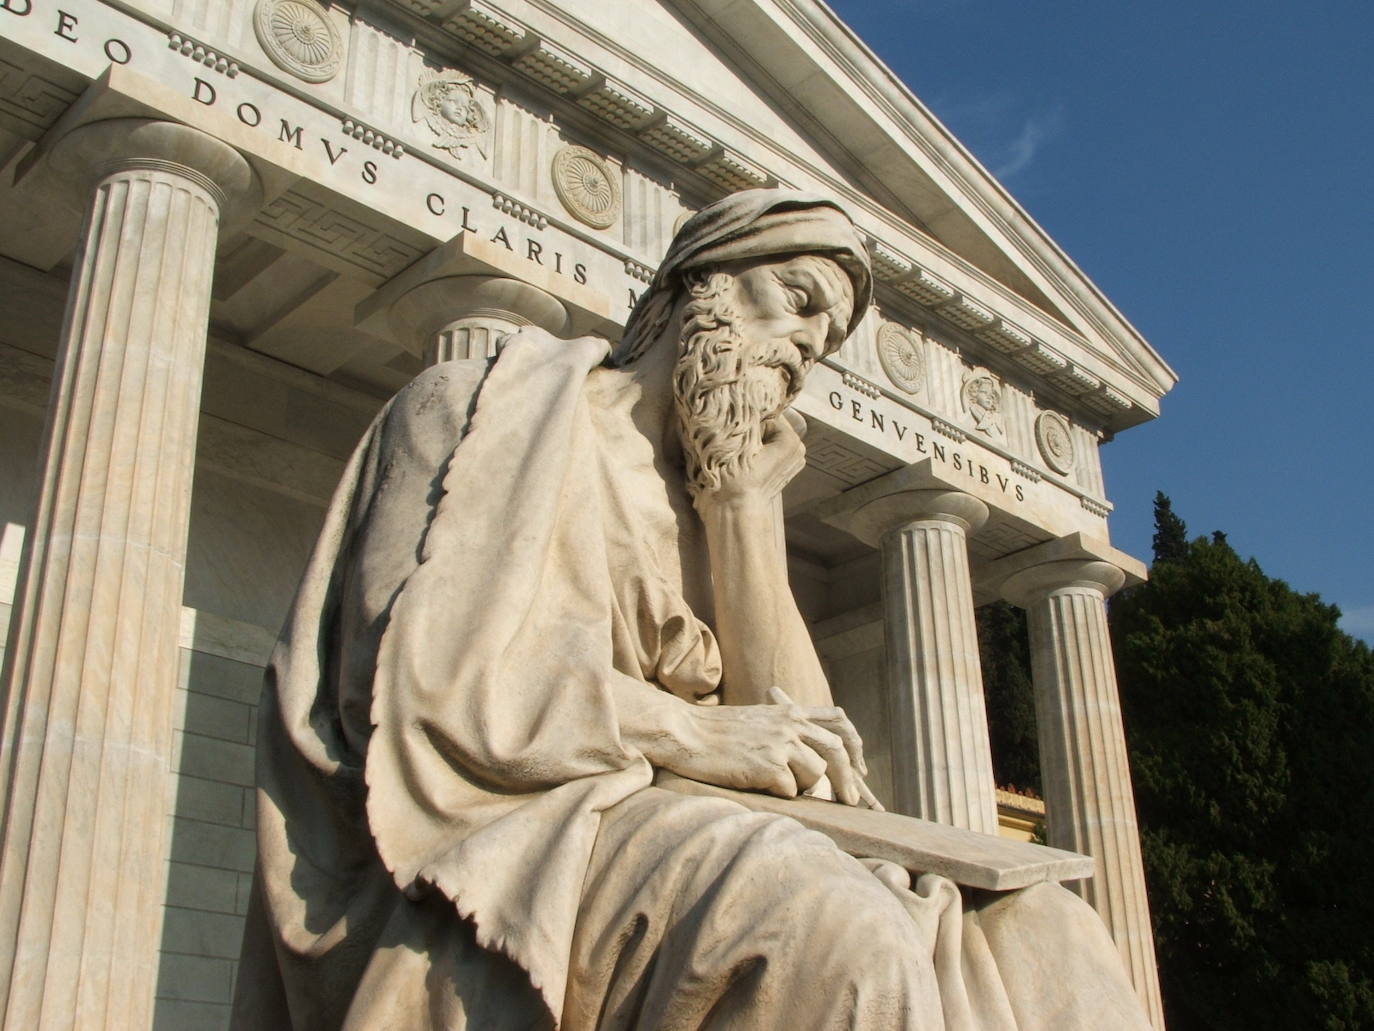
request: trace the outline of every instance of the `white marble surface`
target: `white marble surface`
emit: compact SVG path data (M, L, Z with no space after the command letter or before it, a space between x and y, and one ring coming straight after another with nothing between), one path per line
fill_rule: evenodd
M1105 599L1124 584L1128 573L1111 560L1114 549L1081 540L1057 542L1039 556L1047 561L1035 563L1033 554L1021 557L1002 585L1003 594L1028 612L1037 727L1050 844L1094 856L1099 874L1076 888L1104 918L1154 1026L1163 1028L1163 1015L1127 749L1106 616ZM1134 563L1120 555L1128 570L1138 576Z
M238 203L254 184L253 173L238 153L197 131L164 123L128 121L83 127L56 142L49 159L55 172L74 181L74 202L89 208L59 359L57 401L45 440L37 520L19 569L20 590L6 655L5 794L9 800L0 868L0 921L5 929L0 974L7 1026L143 1027L150 1021L156 963L148 943L157 939L166 872L165 792L170 759L181 589L212 268L220 208L227 197Z

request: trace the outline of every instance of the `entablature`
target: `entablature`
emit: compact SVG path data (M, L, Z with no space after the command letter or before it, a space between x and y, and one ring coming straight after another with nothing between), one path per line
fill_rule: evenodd
M307 110L336 119L335 134L299 180L271 199L264 229L278 243L282 225L306 220L316 241L332 234L318 227L393 220L396 228L376 227L371 244L352 246L352 268L382 279L470 224L451 215L491 207L541 231L551 227L611 258L621 274L595 278L621 319L661 256L676 225L691 210L732 190L778 183L827 192L847 202L871 242L880 301L911 323L939 321L974 359L994 366L1004 361L1062 408L1111 433L1157 414L1159 387L1058 316L941 244L911 212L891 210L849 181L846 163L856 160L832 134L817 147L767 103L778 82L730 82L734 92L756 90L772 118L751 123L658 53L633 53L579 6L530 0L392 0L317 8L333 36L335 75L305 82L298 64L274 55L260 22L275 0L231 0L221 5L190 4L184 0L73 0L60 10L54 0L24 0L7 14L17 42L31 36L44 57L94 78L103 67L131 65L258 131L254 153L289 169L291 156L272 151L308 144ZM615 204L602 225L569 206L547 166L564 150L588 147L587 168L614 181ZM362 147L377 157L354 172L368 185L400 178L441 182L421 164L486 195L481 203L472 190L437 189L424 195L425 212L392 190L346 190L354 204L329 204L345 146L354 165ZM21 136L34 140L63 107L41 88L43 116L16 119ZM160 33L167 53L187 62L178 76L146 52ZM670 24L675 16L655 6L635 14ZM446 97L457 120L425 107ZM814 12L794 15L814 32ZM825 90L836 89L836 73L826 77ZM699 18L708 5L689 5Z

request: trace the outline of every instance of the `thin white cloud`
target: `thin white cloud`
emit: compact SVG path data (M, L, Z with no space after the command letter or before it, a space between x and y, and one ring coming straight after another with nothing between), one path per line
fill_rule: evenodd
M998 179L1005 180L1022 172L1031 164L1045 145L1060 134L1063 124L1063 104L1035 104L1006 90L978 94L941 96L931 99L930 106L947 126L970 148Z
M1030 116L1025 121L1019 134L1006 148L1006 157L1002 164L994 170L994 176L1004 181L1022 171L1031 164L1041 147L1058 133L1062 118L1058 109Z
M1346 609L1342 608L1342 614L1339 625L1342 630L1351 635L1374 644L1374 605L1366 605Z

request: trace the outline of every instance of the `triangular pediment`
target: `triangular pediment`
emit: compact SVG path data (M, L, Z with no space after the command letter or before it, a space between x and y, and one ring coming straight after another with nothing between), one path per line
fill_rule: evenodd
M1101 292L982 166L836 16L817 0L662 0L654 3L607 5L602 0L561 0L558 4L531 1L521 13L534 23L556 16L561 29L582 37L579 48L595 50L594 63L637 87L655 102L677 110L733 152L769 171L779 182L835 194L856 210L862 229L900 253L905 236L938 253L946 267L960 270L955 289L966 290L975 304L988 302L958 283L983 281L996 295L1032 309L1066 330L1070 364L1129 394L1136 411L1131 423L1158 411L1158 400L1177 379L1160 357Z

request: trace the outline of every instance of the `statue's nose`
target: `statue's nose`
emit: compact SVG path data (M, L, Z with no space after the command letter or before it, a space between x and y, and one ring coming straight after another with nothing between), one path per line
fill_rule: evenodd
M826 339L829 321L827 317L821 316L815 319L809 320L805 326L793 335L792 342L807 362L812 363L819 360L824 351L824 343Z

